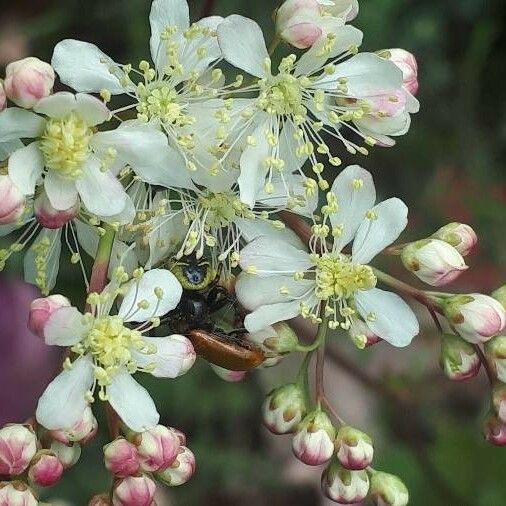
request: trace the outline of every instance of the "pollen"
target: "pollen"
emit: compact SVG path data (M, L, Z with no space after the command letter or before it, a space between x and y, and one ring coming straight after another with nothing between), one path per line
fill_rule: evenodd
M183 114L182 107L178 102L178 93L174 88L162 83L155 82L147 85L142 83L138 85L137 90L138 104L137 106L138 116L148 121L153 118L157 118L166 124L177 124L179 125L188 124L189 118Z
M201 207L205 212L205 221L207 227L216 228L222 228L228 226L238 217L251 218L251 212L246 204L241 202L239 198L232 192L207 192L199 197L199 203Z
M52 118L47 121L45 130L41 138L40 149L44 156L46 168L57 172L63 176L72 179L77 179L83 174L83 165L91 152L90 143L93 133L92 129L86 124L82 118L75 113L73 113L63 118Z

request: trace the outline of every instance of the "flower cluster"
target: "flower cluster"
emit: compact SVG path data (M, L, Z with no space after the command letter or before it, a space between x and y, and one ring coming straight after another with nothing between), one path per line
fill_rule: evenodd
M395 347L407 347L420 332L416 310L404 300L410 297L428 308L441 332L441 365L450 379L463 380L475 376L483 363L495 381L491 414L485 425L487 440L506 445L506 337L500 335L506 326L505 294L452 294L417 289L374 267L377 255L397 255L407 270L432 287L447 285L468 269L464 259L476 247L477 237L471 226L451 222L429 237L405 244L395 243L408 224L408 206L395 196L379 202L371 173L357 164L341 169L343 154L364 160L373 147L390 147L409 130L412 115L418 111L417 63L413 55L399 48L360 53L363 33L348 23L358 14L358 0L288 0L275 12L276 36L268 51L260 25L240 15L212 16L191 24L187 0L153 0L150 16L150 59L133 64L116 61L91 43L68 39L57 43L50 64L31 57L8 65L0 90L0 236L8 237L0 252L0 271L12 255L24 250L25 279L39 288L42 296L32 302L28 326L45 344L64 348L63 368L41 395L35 413L37 424L9 425L0 430L0 474L9 480L0 483L0 504L37 504L35 486L52 486L79 458L82 448L98 431L94 401L101 400L108 417L111 440L104 448L104 465L113 477L111 489L90 499L89 505L152 505L157 481L173 487L187 482L195 470L195 458L181 432L159 424L161 418L148 391L133 377L140 373L171 379L187 373L200 354L225 381L238 381L257 366L274 367L289 352L306 356L296 380L271 392L263 405L265 427L275 434L293 433L293 452L305 465L325 465L321 490L339 504L357 503L369 496L378 505L406 505L409 493L398 477L372 469L372 438L342 420L323 394L324 351L336 334L344 334L360 350L383 341ZM63 250L82 275L87 304L78 309L64 294L54 293ZM288 320L301 317L316 328L313 342L295 332ZM313 352L317 352L314 396L308 380ZM224 62L247 75L226 72ZM275 53L281 40L289 51ZM73 90L52 92L62 84Z

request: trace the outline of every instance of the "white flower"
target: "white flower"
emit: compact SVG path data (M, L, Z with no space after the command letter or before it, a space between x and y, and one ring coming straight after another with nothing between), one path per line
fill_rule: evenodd
M178 335L156 338L148 337L144 334L159 324L159 318L176 307L181 297L182 287L170 271L155 269L143 274L139 272L129 284L123 284L127 278L124 269L118 268L110 284L99 294L90 294L88 301L91 307L90 312L83 315L74 307L61 308L53 312L44 327L45 344L71 347L73 361L66 359L64 371L52 381L40 399L36 414L38 422L50 430L64 429L72 426L93 399L93 391L98 387L100 400L108 400L125 424L137 433L155 426L158 422L159 416L149 393L131 377L137 371L147 372L159 377L176 377L186 372L195 359L193 348L187 339ZM118 314L113 316L109 314L117 295L123 295ZM139 326L127 325L133 322L140 322ZM183 360L182 353L186 354L187 359Z
M343 132L347 129L363 138L366 144L372 145L377 141L386 144L394 142L387 136L405 134L410 126L410 112L418 111L418 102L403 90L402 72L391 62L371 53L358 54L346 61L342 60L355 53L362 40L362 33L339 18L330 18L333 28L298 60L294 54L283 59L276 74L272 72L271 63L260 27L253 20L234 15L225 19L218 27L218 39L225 60L259 79L245 90L258 92L258 97L240 100L239 105L225 110L231 124L242 118L235 127L234 135L247 135L248 144L241 157L241 200L252 206L254 192L259 184L270 183L273 175L287 168L293 171L298 170L308 157L316 177L323 189L329 188L321 175L324 165L317 160L318 153L327 157L330 163L337 166L342 162L333 155L323 138L324 133L339 139L350 152L367 154L367 149L347 139ZM294 138L296 146L294 150L298 164L288 163L280 153L283 131L288 126L291 132L285 136Z
M395 240L407 225L407 209L403 202L394 197L374 206L376 194L371 175L359 166L350 166L337 177L327 198L329 203L321 210L330 221L313 227L314 235L311 242L311 254L272 237L259 237L240 252L240 265L244 272L239 276L236 286L236 291L239 301L252 312L245 319L245 327L252 332L276 322L302 315L316 322L320 321L320 308L323 304L324 315L329 318L331 327L349 328L356 312L364 319L372 332L395 346L407 346L419 330L417 319L407 304L398 295L375 288L377 280L372 268L367 265L376 255ZM353 240L351 255L344 254L342 249ZM334 237L332 247L328 248L326 239L330 234Z

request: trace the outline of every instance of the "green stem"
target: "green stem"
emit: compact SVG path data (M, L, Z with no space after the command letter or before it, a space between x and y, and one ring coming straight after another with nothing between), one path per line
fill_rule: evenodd
M113 246L114 245L115 231L110 225L104 224L103 227L104 233L100 238L90 280L89 293L101 293L107 282L107 277Z
M318 332L312 344L308 345L297 345L295 351L301 352L308 353L312 352L318 349L326 337L328 326L328 317L324 317L318 328Z

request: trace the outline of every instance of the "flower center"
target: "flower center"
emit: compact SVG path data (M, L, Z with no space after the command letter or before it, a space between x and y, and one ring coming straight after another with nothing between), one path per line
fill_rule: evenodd
M353 264L347 256L340 254L322 254L315 257L316 273L316 285L315 294L320 300L337 299L347 299L351 297L359 290L367 290L373 288L376 284L377 279L370 266Z
M242 203L238 197L232 192L226 192L218 193L208 192L198 198L200 206L205 212L205 221L207 226L211 228L222 228L232 223L236 217L247 217L251 212L246 204Z
M261 88L260 98L257 103L258 106L270 114L285 115L291 114L301 116L305 116L307 111L302 102L303 98L303 86L300 80L294 76L286 72L282 72L277 76L260 84Z
M167 85L156 82L147 86L142 83L138 85L137 90L138 103L137 108L139 118L148 121L153 118L159 118L163 123L170 124L184 124L186 116L182 112L182 106L177 102L178 94L174 88Z
M83 174L83 164L87 159L91 151L90 144L93 132L81 117L74 113L72 113L63 118L52 118L47 121L46 127L40 143L40 148L44 156L46 168L57 172L62 176L73 179L77 179Z

